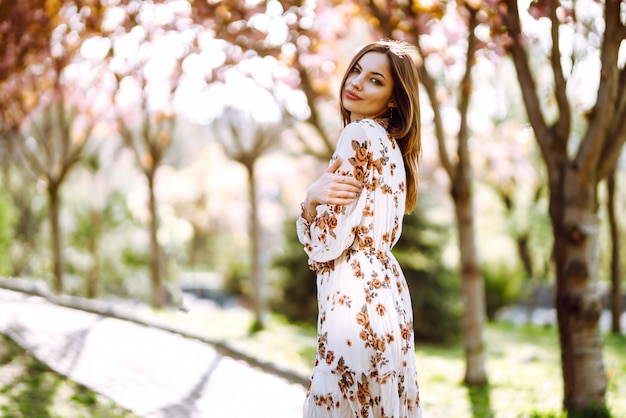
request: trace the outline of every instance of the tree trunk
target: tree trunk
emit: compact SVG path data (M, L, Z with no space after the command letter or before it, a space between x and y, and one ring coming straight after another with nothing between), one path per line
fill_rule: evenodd
M621 291L621 279L620 258L619 251L620 247L619 240L619 231L615 209L615 189L616 185L615 174L615 168L608 174L607 183L608 198L607 205L612 249L611 252L611 291L610 295L611 307L611 330L613 334L621 334L621 329L622 302Z
M251 252L251 278L253 283L254 293L254 309L255 321L252 327L252 331L258 331L264 328L265 324L265 289L263 273L261 268L260 239L260 227L258 219L257 197L255 176L254 163L246 164L248 174L250 210L250 222Z
M154 170L146 174L148 182L149 196L149 203L150 223L149 227L150 239L150 268L152 292L152 307L159 308L164 305L165 299L164 289L162 285L161 268L160 270L161 260L161 253L158 241L158 216L156 199L154 187Z
M471 187L467 179L462 181L457 179L453 186L451 194L454 201L458 232L460 255L461 288L464 308L462 322L463 339L466 361L466 371L464 383L470 386L478 386L487 384L484 350L484 336L483 332L486 312L484 283L478 260L475 238L474 216L471 195Z
M602 307L602 299L598 287L599 220L597 215L596 190L597 184L592 180L581 186L578 171L563 163L560 167L568 167L555 174L551 183L550 214L554 228L554 250L556 270L556 298L555 302L559 329L564 390L563 406L567 411L574 412L604 406L607 381L603 360L603 346L599 323Z
M532 256L529 247L529 233L528 230L516 236L517 251L526 275L528 286L528 296L526 300L526 320L527 324L532 323L532 319L536 306L540 287L533 268Z
M53 291L55 294L59 294L63 292L63 256L60 226L60 204L59 187L58 183L50 182L48 186L48 191L50 207L50 218L51 234L53 258L53 268L54 272L53 285Z
M101 235L100 233L102 220L99 212L95 210L91 210L91 220L92 224L91 228L92 232L92 236L87 239L87 250L91 257L92 261L91 265L86 273L86 297L90 299L94 299L98 296L99 280L99 272L98 245Z

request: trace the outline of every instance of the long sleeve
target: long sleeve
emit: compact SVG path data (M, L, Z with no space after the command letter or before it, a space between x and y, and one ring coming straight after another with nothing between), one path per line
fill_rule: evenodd
M298 237L311 261L321 263L336 259L348 248L352 245L357 234L364 215L364 210L368 201L366 188L364 188L360 196L348 206L338 206L318 205L317 210L317 216L312 222L308 222L301 215L296 222ZM337 171L339 174L353 177L360 181L365 182L369 179L372 168L372 155L367 134L362 126L356 123L351 123L341 133L336 150L331 160L331 164L337 158L341 158L342 163Z

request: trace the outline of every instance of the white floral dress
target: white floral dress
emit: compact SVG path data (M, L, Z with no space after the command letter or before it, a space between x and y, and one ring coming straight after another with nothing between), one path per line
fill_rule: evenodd
M301 215L297 221L298 236L309 258L309 265L317 274L318 308L318 346L316 360L304 406L304 418L387 418L421 418L421 410L413 344L412 307L408 288L402 272L391 251L400 236L405 207L406 177L401 151L394 139L388 135L382 122L365 119L350 124L343 130L331 163L339 156L342 162L338 172L361 180L365 186L361 194L350 206L318 206L316 219L309 223Z

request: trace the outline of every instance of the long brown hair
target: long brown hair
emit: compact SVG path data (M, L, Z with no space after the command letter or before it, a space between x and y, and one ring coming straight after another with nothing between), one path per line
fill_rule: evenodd
M388 59L394 84L392 95L392 101L396 104L389 122L388 132L396 139L402 152L406 174L407 191L405 209L405 213L411 213L416 205L418 184L419 160L421 152L420 110L419 99L419 84L416 64L410 54L412 47L405 42L393 40L380 40L364 46L353 58L343 78L341 85L342 94L345 87L346 80L351 70L362 57L369 52L377 52L385 54ZM350 123L350 112L346 110L343 104L343 95L340 94L340 108L344 127Z

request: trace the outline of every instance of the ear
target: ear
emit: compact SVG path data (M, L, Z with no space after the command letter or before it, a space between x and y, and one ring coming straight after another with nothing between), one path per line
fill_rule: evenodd
M387 108L388 107L389 108L393 108L397 107L394 101L392 99L388 104Z

